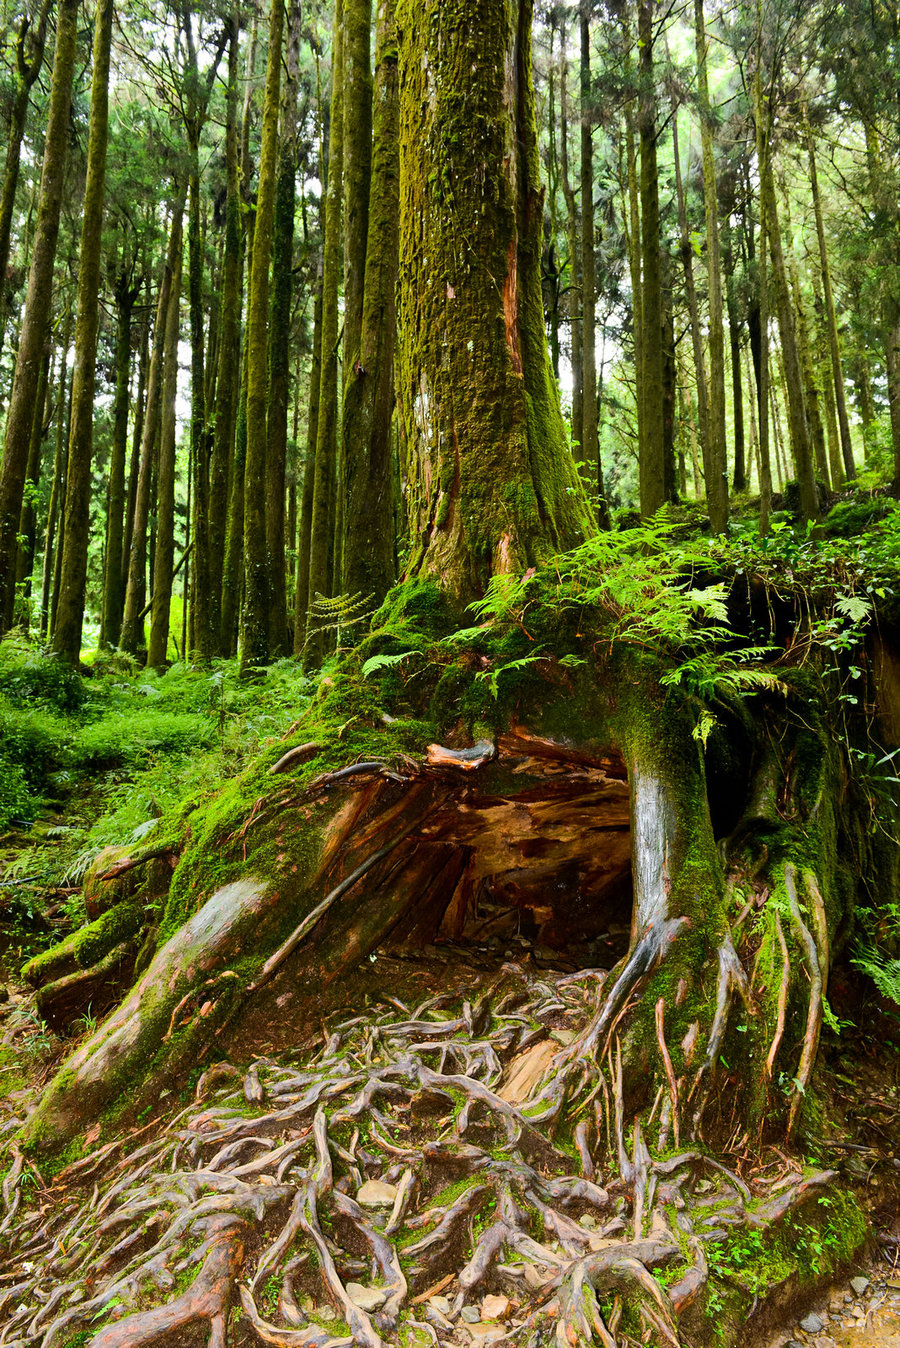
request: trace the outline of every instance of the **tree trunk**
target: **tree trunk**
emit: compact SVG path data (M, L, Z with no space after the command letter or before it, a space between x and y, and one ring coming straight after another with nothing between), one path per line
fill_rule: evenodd
M345 369L342 426L344 485L342 588L352 595L372 596L379 604L394 581L394 517L391 424L393 404L393 366L396 332L395 294L398 269L399 219L399 100L397 70L396 0L378 0L373 149L361 337L357 358L349 370Z
M301 14L299 4L290 5L287 39L286 77L281 112L281 128L274 212L271 323L269 335L269 381L266 459L266 525L269 589L269 654L272 659L288 654L292 647L287 620L287 562L285 550L285 508L287 441L290 386L290 352L295 198L298 70Z
M703 340L693 268L693 247L689 231L679 151L677 110L673 108L672 118L673 136L673 156L680 235L680 250L685 279L685 289L688 306L694 369L697 392L698 415L705 481L710 481L709 447L710 443L708 389Z
M792 245L793 235L788 196L782 184L785 221L785 244L796 328L796 335L805 391L807 418L815 468L825 486L830 489L831 485L824 426L820 400L820 391L816 380L805 306L801 289L797 260Z
M294 655L298 658L302 655L307 633L307 618L310 595L309 586L310 557L319 403L321 383L323 288L322 266L320 262L315 288L312 359L310 368L306 447L303 468L303 484L300 505L300 523L297 548L297 568L294 613Z
M371 0L342 0L342 88L343 146L342 169L344 261L343 347L342 368L344 388L359 357L363 312L369 212L372 146L373 92L370 51L371 33Z
M20 626L28 632L31 618L30 594L36 542L36 496L41 476L41 458L43 441L49 418L45 417L50 377L51 354L48 346L43 359L37 390L26 472L26 485L19 527L19 543L16 565L16 584L10 596L16 598L10 625Z
M241 655L243 669L267 664L269 657L268 602L269 598L265 487L266 481L268 307L278 149L278 129L284 12L284 0L272 0L269 27L269 45L260 154L260 165L248 297L247 332L247 391L246 406L247 434L244 507L244 592Z
M235 430L240 381L241 267L242 245L237 114L239 59L240 15L236 9L231 18L226 114L225 156L226 162L226 205L222 276L221 320L216 386L215 413L210 471L209 530L209 590L210 618L218 654L226 654L222 641L222 592L229 499L229 489L235 450Z
M169 299L182 242L182 225L186 194L184 187L176 195L165 262L159 288L153 343L147 382L146 407L143 423L140 459L129 558L129 568L120 644L122 650L135 656L143 637L143 621L140 615L144 607L147 535L151 498L151 483L154 455L161 410L161 391Z
M99 649L112 648L118 646L124 599L122 582L123 560L123 543L131 370L132 314L143 283L133 284L133 276L123 261L114 286L117 318L115 371L116 378L113 408L113 430L108 475L106 537L104 568L104 584Z
M141 324L140 349L138 364L138 378L133 425L123 532L121 593L123 611L128 578L140 463L140 456L146 407L147 380L150 362L150 323L148 315Z
M762 192L766 200L767 226L776 298L779 330L785 373L785 389L795 470L799 488L801 517L806 521L815 521L820 517L812 446L810 436L795 319L785 259L771 162L768 158L762 177Z
M742 493L748 490L749 471L746 463L740 328L738 317L737 297L735 292L734 261L729 227L727 247L723 251L723 266L730 349L734 429L734 468L732 482L734 494Z
M400 335L399 392L407 438L408 494L414 547L406 575L432 579L460 607L483 594L492 573L520 573L542 559L583 539L593 524L568 448L545 341L540 278L542 212L530 71L530 0L496 13L468 0L464 23L450 23L438 0L412 10L406 0L399 6L401 126L418 130L401 138L400 278L398 328ZM467 101L460 102L455 91L470 70L478 72Z
M109 119L109 79L114 0L98 0L93 46L89 140L81 238L71 417L68 454L66 508L58 614L52 643L55 654L77 666L81 649L90 526L90 499L96 364L102 251L102 234Z
M763 536L768 534L772 495L772 483L769 440L769 396L770 374L769 350L768 237L770 226L765 191L759 190L759 244L757 252L758 270L757 302L754 307L758 320L757 400L760 502L759 532ZM757 33L757 65L752 85L757 160L762 172L767 171L770 152L770 114L763 101L761 66L761 34ZM752 344L754 334L752 324L750 330Z
M0 467L0 623L8 610L9 594L14 587L18 529L27 465L27 456L40 368L50 324L53 274L64 185L76 43L78 0L60 0L57 18L56 45L47 118L41 188L24 313L6 425L2 463Z
M568 129L570 120L568 88L567 22L564 15L561 21L560 80L560 154L561 184L566 207L566 231L569 273L568 308L570 335L570 360L572 375L572 401L571 434L574 456L579 463L583 458L583 416L582 293L578 215L575 193L570 179L568 149Z
M642 362L640 419L642 423L639 473L641 514L645 519L651 516L666 502L665 437L663 403L663 352L662 341L663 319L655 80L653 51L654 37L653 30L655 7L651 0L638 0L638 35L641 88L639 103L640 179L642 264L641 346ZM707 496L711 486L707 481Z
M804 126L806 137L810 176L810 183L816 226L825 308L825 312L832 373L837 411L844 471L848 479L853 480L856 474L846 402L839 338L831 281L830 266L825 236L818 182L816 158L812 133L804 105Z
M40 612L40 635L42 640L46 637L49 623L54 566L56 534L61 515L61 507L64 496L67 441L66 395L67 385L67 358L71 337L71 310L66 313L61 346L56 407L56 439L53 472L45 533Z
M590 49L590 25L586 7L580 17L580 150L582 301L583 327L583 405L582 458L597 475L597 512L600 526L607 530L610 526L609 512L605 496L599 438L596 357L596 320L595 311L596 291L593 151Z
M175 261L166 319L165 352L161 394L160 437L156 500L156 541L152 579L151 625L148 644L147 665L160 671L165 669L168 649L171 602L174 568L176 409L182 268L180 252Z
M703 0L694 0L694 13L706 228L706 255L709 297L709 348L710 352L709 445L706 489L712 530L716 534L726 532L729 512L726 433L724 329L717 190L713 141L712 113L709 96L707 68L707 47L704 18Z
M317 597L330 595L330 565L335 522L338 427L339 326L338 293L340 276L343 151L343 41L342 0L336 0L332 52L332 77L323 252L323 292L321 358L321 379L318 408L310 545L307 632L304 648L304 661L308 668L321 663L325 648L323 636L315 628L309 613Z
M37 80L43 65L47 22L52 0L43 0L35 26L26 11L20 19L16 42L16 61L17 71L15 92L9 114L9 124L2 190L0 194L0 351L5 337L7 316L7 283L12 225L19 177L22 145L32 87Z
M234 655L237 649L239 618L243 589L243 554L246 442L246 395L248 362L247 339L245 333L241 364L241 373L235 429L235 450L231 481L222 586L220 650L227 657Z

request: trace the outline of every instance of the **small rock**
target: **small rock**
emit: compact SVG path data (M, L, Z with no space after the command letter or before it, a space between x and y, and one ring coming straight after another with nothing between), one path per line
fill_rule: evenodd
M337 1318L337 1312L331 1305L320 1305L315 1308L313 1313L315 1318L327 1322L329 1322Z
M816 1335L825 1327L822 1320L816 1313L811 1313L799 1321L799 1327L807 1333Z
M397 1186L376 1180L367 1180L359 1189L356 1196L357 1202L362 1206L372 1208L392 1206L397 1196Z
M597 1219L591 1215L586 1213L579 1217L578 1220L579 1225L588 1230L595 1230L597 1227Z
M523 1279L530 1290L537 1291L543 1287L546 1280L540 1273L535 1265L531 1263L525 1263L523 1271Z
M856 1276L850 1280L850 1287L856 1296L862 1296L870 1286L869 1279L863 1276Z
M509 1298L502 1295L488 1295L483 1300L481 1306L481 1321L502 1321L506 1319L509 1313L511 1305Z
M480 1313L477 1307L469 1305L462 1307L460 1314L463 1321L470 1325L479 1323L480 1319Z
M489 1345L505 1338L505 1331L501 1326L495 1323L488 1324L477 1322L468 1326L469 1334L473 1345Z
M451 1304L449 1299L441 1295L434 1295L428 1299L428 1304L433 1307L445 1316L449 1315L451 1308Z
M346 1287L347 1294L354 1304L362 1310L369 1312L379 1309L384 1303L386 1299L385 1293L377 1289L368 1287L354 1282L347 1282Z

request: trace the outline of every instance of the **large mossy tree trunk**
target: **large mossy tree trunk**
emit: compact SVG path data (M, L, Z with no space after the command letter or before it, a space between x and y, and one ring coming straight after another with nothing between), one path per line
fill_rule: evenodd
M540 269L543 216L531 79L531 0L497 6L469 2L452 13L436 0L414 4L399 0L397 16L400 60L400 172L399 395L405 431L411 534L415 542L406 575L436 579L452 600L462 605L482 595L491 574L518 573L581 541L592 529L591 516L569 451L545 341Z

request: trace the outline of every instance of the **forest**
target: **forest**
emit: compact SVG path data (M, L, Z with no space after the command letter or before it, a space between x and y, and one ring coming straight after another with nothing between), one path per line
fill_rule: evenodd
M0 214L0 1348L485 1348L891 1348L900 1334L900 6L892 0L410 0L2 0L0 110L6 131Z

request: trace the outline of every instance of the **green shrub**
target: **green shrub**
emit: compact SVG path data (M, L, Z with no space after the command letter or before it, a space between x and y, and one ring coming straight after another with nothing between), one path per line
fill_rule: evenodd
M112 765L137 766L146 764L155 754L180 753L210 744L214 737L214 728L210 720L187 712L176 712L147 707L107 716L78 729L74 737L73 754L75 763L80 767Z
M55 658L29 642L28 638L18 631L12 631L0 642L0 692L16 705L41 705L61 712L70 713L79 710L88 698L84 682L72 666Z

